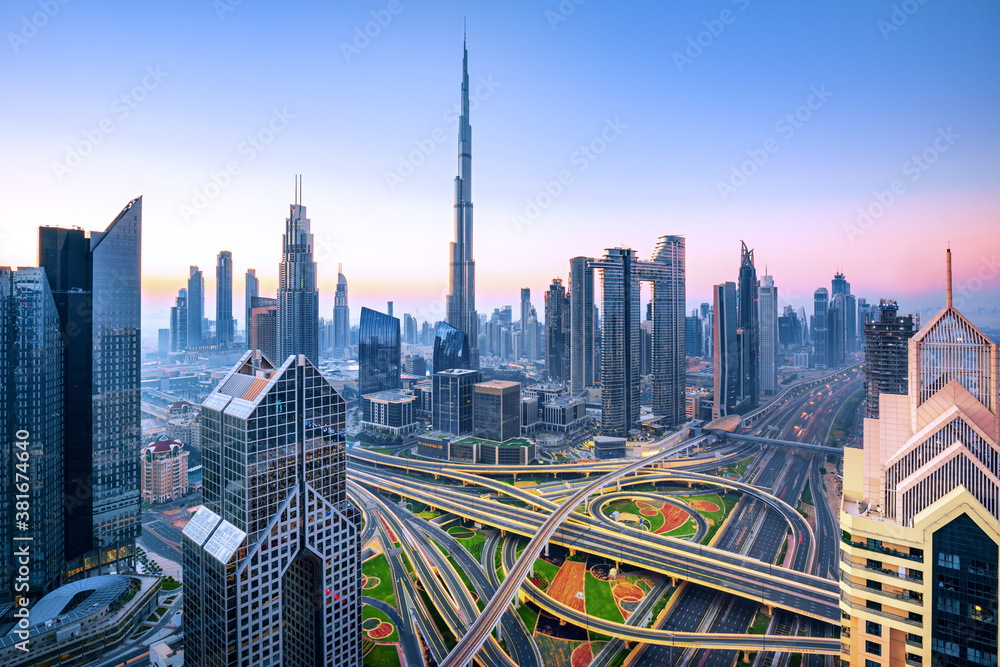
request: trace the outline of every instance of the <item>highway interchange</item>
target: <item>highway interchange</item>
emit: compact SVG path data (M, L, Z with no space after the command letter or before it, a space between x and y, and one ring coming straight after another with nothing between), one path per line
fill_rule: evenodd
M734 440L685 457L686 441L666 439L664 460L602 485L601 476L620 473L624 462L578 463L513 467L427 462L352 448L348 472L350 498L364 511L365 523L361 540L387 555L397 607L369 598L363 600L383 611L396 626L407 663L422 664L422 653L444 667L475 662L492 667L519 665L541 667L542 658L531 631L514 611L516 603L531 603L562 619L615 638L593 660L592 667L619 665L622 649L643 645L629 665L733 666L739 657L755 651L754 667L785 667L795 651L809 667L825 666L840 649L833 630L839 623L838 593L839 531L836 517L825 502L819 468L833 466L822 453ZM566 608L515 573L518 548L542 531L547 522L555 523L550 541L618 563L663 574L663 583L648 594L625 623L613 623ZM735 490L743 495L708 547L697 543L707 532L702 520L692 541L650 535L609 519L601 508L617 498L647 498L649 490L629 491L653 483L672 483L671 495L684 495L688 483L696 485L689 493ZM842 407L861 387L863 374L854 369L811 387L789 390L741 432L784 441L825 444ZM479 560L441 527L418 517L385 498L386 493L418 501L492 529ZM149 664L145 646L125 647L104 665ZM174 531L168 524L151 526L154 552L173 551ZM809 485L815 509L815 530L796 511L802 492ZM501 478L542 472L554 477L528 488L516 487ZM568 512L566 518L553 522L554 513L589 484L598 487L573 503L587 512ZM715 476L719 468L751 457L752 461L740 479ZM759 609L772 613L766 636L747 634ZM678 585L664 613L652 620L649 613L674 582ZM433 617L437 614L460 643L451 652ZM499 612L486 619L482 603L492 601ZM787 536L790 542L784 560L776 561ZM498 553L505 579L492 565ZM524 559L524 575L536 558ZM496 593L509 580L503 600Z
M734 440L692 457L683 457L684 441L676 436L663 441L662 467L647 460L623 476L621 462L583 463L512 468L428 462L353 449L349 470L353 493L400 496L493 529L479 564L442 529L387 503L368 505L366 533L391 515L409 538L399 543L418 571L416 560L440 561L440 551L417 546L432 536L468 575L479 599L492 599L479 618L450 574L416 576L428 588L456 589L440 602L466 611L447 623L462 640L440 665L467 665L471 658L493 665L506 658L496 655L490 633L501 618L501 634L516 664L537 664L539 658L529 631L511 611L516 593L563 620L618 638L592 662L597 667L608 667L626 641L645 645L631 664L733 665L740 652L757 651L755 665L784 665L793 651L803 653L809 665L820 665L840 649L832 631L839 620L836 583L839 539L835 517L826 502L819 470L826 463L824 454ZM651 593L626 625L597 619L562 605L524 579L536 557L529 553L514 561L518 535L535 540L553 523L557 523L543 541L665 575L680 585L654 628L643 628L658 592ZM616 526L600 508L619 497L642 498L642 492L630 493L627 487L655 481L700 484L709 490L725 487L741 490L743 495L710 547ZM861 386L862 374L853 368L820 384L789 392L743 432L786 441L825 443L842 407ZM505 584L487 564L500 548L507 577L523 561L524 573L515 573L502 599L491 597ZM537 472L553 473L553 481L518 488L498 477ZM702 473L752 457L752 462L739 481ZM807 484L811 489L815 512L815 531L795 509ZM773 614L766 635L746 634L762 604ZM555 518L568 502L588 509L584 514L570 510ZM418 616L428 612L415 603L408 611ZM775 562L787 535L788 545L780 562ZM416 622L423 635L433 624ZM706 532L699 523L697 537Z

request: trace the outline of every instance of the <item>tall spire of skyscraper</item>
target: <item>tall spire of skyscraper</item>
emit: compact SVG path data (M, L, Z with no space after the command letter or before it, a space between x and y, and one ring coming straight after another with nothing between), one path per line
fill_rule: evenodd
M467 333L470 349L470 363L474 369L479 367L478 335L478 317L475 306L475 264L473 258L473 222L471 150L471 126L469 120L469 85L467 48L463 36L463 67L461 113L459 121L458 174L455 179L455 239L450 245L450 257L449 294L447 298L446 323Z

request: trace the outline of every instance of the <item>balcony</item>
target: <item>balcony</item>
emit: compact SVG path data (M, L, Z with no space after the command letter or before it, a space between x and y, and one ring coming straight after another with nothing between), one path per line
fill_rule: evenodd
M924 644L920 641L912 639L908 636L905 641L907 646L910 647L922 650Z
M864 605L854 603L847 597L841 594L841 602L850 607L856 610L876 615L896 622L901 623L917 628L922 628L922 623L915 621L903 616L880 610L868 608Z
M878 553L884 555L895 557L919 563L923 563L923 557L901 552L883 547L877 547L861 542L856 542L849 540L846 536L842 534L842 542L847 545L853 548Z
M847 576L842 574L840 580L853 590L866 592L913 604L922 605L922 599L916 597L917 594L908 591L907 594L897 593L880 589L871 588L865 585L852 583ZM889 571L879 572L882 573L888 573L892 575L896 574ZM864 568L868 570L874 568Z
M860 570L871 573L884 575L903 580L919 585L923 585L924 581L922 578L913 577L909 575L901 575L899 572L882 568L876 568L870 567L866 564L852 562L847 554L841 552L841 560L843 564L854 569Z

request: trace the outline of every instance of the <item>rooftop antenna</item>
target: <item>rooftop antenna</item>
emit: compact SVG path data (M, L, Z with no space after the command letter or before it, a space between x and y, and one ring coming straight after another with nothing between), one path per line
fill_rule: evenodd
M952 286L952 260L950 247L950 243L946 253L946 307L951 309L953 300L952 297L953 293Z

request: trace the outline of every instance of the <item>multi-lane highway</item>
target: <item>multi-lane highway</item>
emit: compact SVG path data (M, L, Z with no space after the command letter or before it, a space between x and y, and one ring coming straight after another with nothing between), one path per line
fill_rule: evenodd
M772 657L795 652L837 654L840 642L831 638L831 624L839 621L836 578L838 538L835 518L825 500L819 470L823 454L773 447L768 441L727 445L694 457L677 457L682 450L708 440L682 442L677 433L655 457L634 463L600 462L512 467L441 463L381 455L353 448L349 471L353 483L423 502L436 509L501 531L487 542L480 563L438 527L388 507L378 515L413 542L404 548L422 582L436 572L442 587L427 592L434 605L455 605L451 615L439 609L460 642L442 661L438 651L434 657L444 665L464 665L474 656L492 666L510 663L489 633L499 625L516 664L538 664L539 657L530 633L510 610L511 596L516 589L561 620L648 645L634 665L671 664L681 660L704 667L733 664L736 649L759 650L758 663L770 666ZM634 625L601 621L559 603L523 579L548 541L666 575L681 583L661 628L639 628ZM636 531L604 517L601 507L615 498L642 498L628 486L664 481L738 490L743 496L710 547L696 544L706 531L702 518L695 540L685 541ZM837 415L862 378L855 370L833 375L803 391L789 391L773 409L755 419L752 433L767 438L824 445ZM690 472L713 470L750 456L755 458L740 481ZM761 602L774 612L767 638L746 634ZM492 477L552 472L554 480L520 488ZM481 613L451 564L432 543L438 542L468 576L476 595L489 602ZM794 508L808 484L816 510L814 531ZM502 543L508 576L501 584L491 564L492 554ZM513 539L501 540L502 533L533 538L519 560L514 563ZM608 648L593 663L602 667L615 657L620 647ZM824 621L805 623L810 636L798 636L802 616ZM368 520L364 537L371 538L378 525ZM810 667L824 663L822 656L811 656ZM615 491L600 497L604 487L613 483Z

